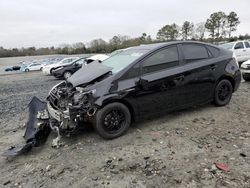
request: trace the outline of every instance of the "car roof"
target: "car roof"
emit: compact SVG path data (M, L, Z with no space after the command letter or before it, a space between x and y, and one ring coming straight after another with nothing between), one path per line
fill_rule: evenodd
M141 50L145 49L146 50L151 50L149 51L153 50L163 47L171 45L180 44L186 44L184 43L189 44L187 43L197 44L208 45L213 46L218 48L219 47L208 43L207 43L195 41L172 41L170 42L165 42L150 44L144 44L142 45L129 48L130 49L137 50Z

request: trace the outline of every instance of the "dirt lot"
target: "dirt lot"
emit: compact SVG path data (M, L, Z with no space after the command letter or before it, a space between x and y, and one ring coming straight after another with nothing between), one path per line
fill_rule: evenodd
M225 107L215 107L209 104L204 106L173 113L160 118L153 119L138 123L134 123L127 134L117 139L108 141L101 138L91 129L84 131L73 137L63 139L64 146L58 149L51 148L51 141L57 135L51 134L45 145L34 149L26 155L10 159L0 157L0 187L106 187L229 187L250 187L250 99L249 95L250 83L242 82L240 88L234 95L230 104ZM48 76L44 76L39 72L14 75L0 75L0 151L4 151L8 147L21 141L27 114L27 105L31 99L35 95L44 100L50 88L59 81ZM230 172L225 172L215 167L214 162L226 164L230 168Z

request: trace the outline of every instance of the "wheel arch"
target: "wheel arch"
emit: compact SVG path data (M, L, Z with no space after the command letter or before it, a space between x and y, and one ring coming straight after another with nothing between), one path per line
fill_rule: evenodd
M235 90L235 82L234 78L228 75L224 75L220 77L217 81L216 86L221 80L225 79L229 81L230 81L230 84L231 82L233 89L233 93Z
M72 75L73 73L74 72L70 70L66 70L63 72L63 76L66 72L70 72Z
M135 111L133 107L128 101L123 99L118 99L114 98L109 100L104 101L101 107L102 108L107 105L111 103L116 103L114 102L120 103L124 105L129 109L131 116L131 120L133 121L137 120L136 119Z

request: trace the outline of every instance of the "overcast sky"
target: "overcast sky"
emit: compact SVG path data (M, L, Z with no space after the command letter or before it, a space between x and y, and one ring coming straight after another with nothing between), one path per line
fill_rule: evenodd
M97 38L101 38L108 40L117 34L128 35L135 38L145 32L155 38L158 29L167 24L176 23L180 25L186 20L196 23L206 21L210 14L216 11L223 11L228 14L231 11L236 11L240 19L241 23L236 34L243 34L250 33L250 0L157 0L61 0L0 0L0 45L6 48L36 46L36 47L58 45L65 43L83 42L85 43Z

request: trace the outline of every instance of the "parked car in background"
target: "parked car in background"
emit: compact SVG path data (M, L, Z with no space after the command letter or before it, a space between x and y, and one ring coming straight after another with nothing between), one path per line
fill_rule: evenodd
M6 72L11 71L16 71L20 70L21 67L19 66L11 66L13 67L9 67L5 68L5 70Z
M80 58L78 57L67 57L69 58L65 58L58 62L59 63L55 63L47 65L46 65L42 68L43 74L47 75L51 75L52 71L61 66L69 64L78 59Z
M97 60L100 62L101 62L110 57L110 56L103 54L96 54L98 55L94 55L90 57L86 58L86 60L84 60L88 63L87 64Z
M83 66L87 64L92 63L94 61L98 61L100 63L104 60L108 58L110 56L99 54L101 55L96 55L86 58L81 58L77 60L70 64L59 67L56 69L52 71L52 75L56 77L57 78L62 78L67 79L78 70Z
M241 64L241 69L242 75L244 80L249 81L250 81L250 60L247 61Z
M33 63L31 64L30 64L22 68L22 71L26 72L33 71L38 71L42 69L43 65L44 64L38 63Z
M227 43L220 45L220 47L230 50L234 52L238 62L241 64L241 63L250 59L250 42L246 40L247 41L239 41Z
M81 58L77 60L76 60L73 62L69 64L63 65L58 67L52 71L52 75L57 78L62 79L60 78L67 79L71 76L71 75L82 67L82 65L86 63L85 59L87 58Z
M222 106L227 105L230 101L233 93L238 89L241 79L241 73L232 52L213 45L199 42L186 41L175 41L177 42L160 43L133 47L129 49L112 56L101 63L95 61L83 67L76 72L69 78L53 87L47 98L47 108L53 123L51 125L56 130L65 132L80 128L78 126L84 126L84 122L92 122L99 135L107 139L112 139L123 135L128 129L132 120L138 120L142 118L163 114L168 112L211 102L218 106Z

